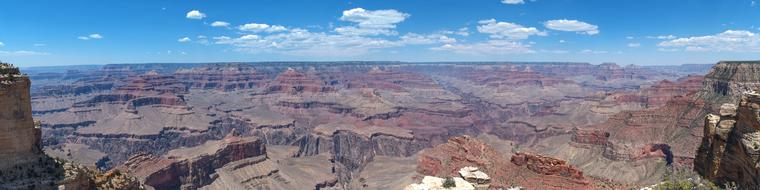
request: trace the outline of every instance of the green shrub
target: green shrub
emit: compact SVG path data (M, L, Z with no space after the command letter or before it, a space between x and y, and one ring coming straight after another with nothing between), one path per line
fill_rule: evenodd
M456 184L452 177L446 177L443 184L443 187L446 188L456 187Z

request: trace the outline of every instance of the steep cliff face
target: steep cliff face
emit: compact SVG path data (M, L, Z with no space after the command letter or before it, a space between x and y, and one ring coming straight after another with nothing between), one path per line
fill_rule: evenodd
M128 160L122 165L117 167L117 169L127 171L135 176L145 184L157 189L197 189L201 187L212 183L216 178L216 170L231 162L253 157L261 156L266 157L266 149L262 142L254 137L244 138L230 135L219 141L210 141L198 146L173 150L163 156L157 156L146 154L141 154L133 157Z
M715 65L709 74L706 75L704 81L703 90L699 93L699 97L710 101L719 105L723 103L737 103L743 92L747 92L751 90L760 89L760 66L760 61L723 61Z
M39 128L34 127L30 97L30 81L28 77L19 75L17 70L14 72L9 72L5 74L0 73L0 81L3 81L0 85L0 116L0 159L0 169L6 168L15 164L25 162L35 155L40 153L38 144L40 139L40 132Z
M760 186L760 114L760 94L754 92L750 92L743 95L740 100L738 106L731 104L725 104L720 108L719 115L710 114L705 118L704 133L705 134L695 160L695 170L706 178L720 184L735 182L740 189L746 189Z
M391 134L375 132L360 133L364 131L356 132L339 128L332 129L328 132L322 131L320 133L308 135L299 140L299 150L296 156L313 156L326 153L332 154L332 159L334 162L334 171L338 177L339 182L344 184L350 182L353 177L364 169L365 166L378 156L407 157L429 146L428 142L415 139L409 135Z

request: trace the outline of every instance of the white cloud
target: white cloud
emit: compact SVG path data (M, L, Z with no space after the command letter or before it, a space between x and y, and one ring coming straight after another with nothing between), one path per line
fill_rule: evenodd
M286 27L278 25L271 25L259 23L250 23L239 26L238 25L238 29L242 31L255 32L277 32L286 31L287 29Z
M91 34L90 33L89 38L94 39L101 39L104 37L99 34Z
M523 43L507 40L497 39L494 39L483 42L468 44L446 44L439 47L430 48L433 50L440 51L451 51L457 53L478 55L489 54L520 54L535 53L535 51L531 49L529 45L521 44Z
M215 21L211 23L211 26L214 27L227 27L231 24L230 23L222 21Z
M0 42L0 47L2 47L6 45L2 42Z
M533 27L524 27L520 25L512 23L506 22L498 22L494 19L487 20L482 20L477 23L481 24L477 27L478 32L490 34L490 37L495 38L501 39L506 38L515 40L526 39L532 35L545 36L547 32L540 31Z
M235 46L237 51L252 53L278 53L292 55L327 56L343 56L363 54L373 49L403 46L402 42L376 38L371 38L359 36L342 35L338 35L323 33L316 33L303 29L295 28L285 32L262 36L248 34L235 38L224 36L213 37L216 44L225 44Z
M661 42L657 46L668 48L687 51L703 51L726 52L760 52L760 34L754 33L744 30L729 30L713 35L679 38Z
M636 38L632 36L626 36L626 39L631 40Z
M179 42L188 42L193 41L188 37L184 37L177 40Z
M524 0L502 0L501 2L504 4L524 4Z
M348 35L394 35L398 33L395 30L396 24L401 22L410 16L409 14L400 12L394 9L380 10L366 10L362 8L353 8L355 9L345 10L339 20L355 23L355 26L344 26L335 28L335 31L341 34Z
M641 44L639 43L630 43L629 42L628 47L636 48L641 46Z
M102 35L95 33L96 34L91 34L87 36L79 36L78 39L83 40L87 40L94 39L92 40L102 39L103 37Z
M206 17L206 14L203 13L197 10L191 10L193 11L189 11L186 15L186 18L191 19L202 19Z
M661 35L659 36L647 36L647 38L652 39L662 39L660 40L667 39L673 39L677 38L676 36L672 35Z
M409 44L413 45L422 44L448 43L455 43L456 39L440 34L436 34L422 35L414 33L409 33L400 37L400 42L403 44Z
M605 51L593 50L587 49L583 49L585 50L580 51L580 53L585 54L605 54L609 52Z
M36 43L32 45L36 47L42 47L47 45L45 44L40 43Z
M44 55L48 55L50 54L45 52L41 52L29 51L22 50L20 51L0 51L0 55L7 56L33 56Z
M576 20L571 20L562 19L558 20L550 20L545 22L544 25L545 27L553 30L564 31L575 32L590 35L594 35L599 33L598 26L594 25L584 22Z
M565 43L567 41L563 40L559 40L559 43Z

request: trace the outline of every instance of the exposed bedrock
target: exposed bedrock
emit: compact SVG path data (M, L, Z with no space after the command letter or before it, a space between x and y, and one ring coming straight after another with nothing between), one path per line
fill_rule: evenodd
M725 61L717 63L705 78L703 89L700 93L700 98L710 100L714 103L716 108L723 103L732 103L737 104L743 92L747 92L753 90L760 89L760 66L760 62L754 61Z
M704 130L704 135L695 160L695 170L706 178L719 184L723 184L733 182L741 189L747 189L760 187L760 94L753 92L744 94L741 98L738 106L731 104L725 104L721 107L718 115L709 114L705 119Z
M28 160L32 157L40 152L39 141L40 143L40 129L35 126L32 116L31 100L30 93L30 82L28 77L12 73L8 74L4 73L0 73L0 102L0 159L0 169L2 169Z
M254 137L244 138L230 135L219 141L211 141L195 147L176 149L161 157L147 154L141 154L131 158L117 168L135 175L141 181L147 185L157 189L197 189L201 187L212 183L216 177L215 173L217 169L222 167L227 164L235 161L258 156L262 156L266 157L266 149L264 144L259 140Z
M233 129L242 133L249 133L250 127L244 122L232 119L224 119L213 122L207 131L192 131L169 129L163 129L159 134L147 135L117 134L83 134L75 133L66 140L70 142L85 144L92 148L103 152L107 154L109 160L97 166L101 168L110 168L121 163L131 156L142 153L148 153L156 155L160 155L174 149L181 147L195 146L203 143L209 140L215 140L220 139L231 132Z
M335 174L338 175L340 183L346 183L350 182L353 176L361 171L376 156L386 156L403 157L410 156L423 149L430 146L428 141L419 140L412 137L401 137L388 134L378 133L374 133L368 136L345 130L338 130L328 136L316 134L307 135L301 138L298 144L300 148L296 156L311 156L324 153L332 154L333 158Z
M458 175L458 170L463 167L472 166L478 167L492 179L491 188L495 189L519 186L529 189L594 189L596 184L585 178L581 171L561 160L524 153L519 153L510 159L505 157L494 148L483 142L468 136L451 137L447 142L421 152L418 160L417 172L424 175L444 177Z

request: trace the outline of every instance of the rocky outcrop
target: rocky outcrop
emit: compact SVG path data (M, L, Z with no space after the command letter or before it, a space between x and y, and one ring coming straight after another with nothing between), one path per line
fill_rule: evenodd
M8 71L11 67L6 68L2 65L0 65L0 97L0 129L0 157L0 169L6 168L27 161L31 158L40 153L39 143L40 141L40 129L36 127L32 118L32 113L30 91L30 82L28 77L20 75L17 69L13 71Z
M215 171L227 164L235 161L258 156L262 156L266 157L266 148L261 141L254 137L244 138L230 135L219 141L211 141L199 146L173 150L163 156L156 156L148 154L140 154L133 157L117 168L135 175L140 181L153 188L158 189L197 189L201 187L212 183L215 179Z
M753 92L749 92L744 94L741 98L738 106L731 104L725 104L721 107L718 115L708 114L705 119L704 130L704 135L694 163L695 170L706 178L718 184L735 183L739 189L746 189L760 187L760 115L760 94ZM736 93L727 88L728 93Z
M530 189L592 189L596 187L592 182L584 178L581 172L573 167L566 164L561 160L529 154L517 154L511 161L504 157L492 147L480 141L468 136L451 137L448 142L422 152L419 157L417 172L423 175L434 176L456 176L460 168L471 166L477 167L491 178L491 189L508 188L516 186L521 186Z
M704 89L699 93L699 97L714 103L716 108L723 103L732 103L736 104L741 97L742 93L757 89L760 89L760 75L756 74L760 72L760 61L722 61L715 65L709 74L705 75Z
M511 162L516 165L520 166L524 166L534 172L544 175L556 175L564 177L572 178L580 181L584 181L585 179L582 172L573 166L569 165L566 161L544 156L528 153L523 152L519 152L511 157Z

